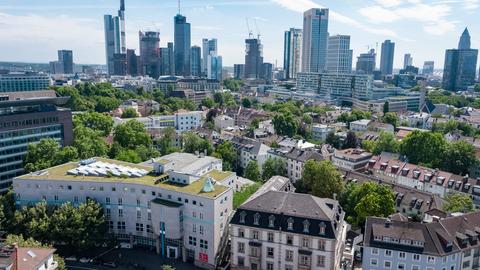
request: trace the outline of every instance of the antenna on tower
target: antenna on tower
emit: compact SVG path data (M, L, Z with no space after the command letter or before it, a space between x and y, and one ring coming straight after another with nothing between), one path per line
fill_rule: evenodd
M181 0L178 0L178 14L181 14Z

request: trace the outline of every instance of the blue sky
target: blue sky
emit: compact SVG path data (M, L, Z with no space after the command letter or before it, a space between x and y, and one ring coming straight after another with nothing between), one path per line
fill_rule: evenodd
M469 28L472 38L472 46L480 49L480 0L183 0L182 11L192 25L192 45L201 45L202 37L219 38L219 53L224 57L224 66L243 62L244 52L244 39L248 36L246 17L250 18L250 26L255 33L260 32L264 48L264 60L281 66L283 61L283 32L291 27L302 27L302 12L312 7L328 7L331 11L329 30L330 34L350 34L354 57L386 39L390 39L396 42L395 67L403 66L403 53L412 53L414 60L414 65L421 66L425 60L435 60L437 68L442 67L445 49L457 46L458 39L465 26ZM56 58L56 49L73 49L76 63L104 63L103 14L114 14L119 7L119 0L1 0L0 5L0 61L47 62ZM173 40L173 17L177 12L177 0L126 0L127 44L129 48L138 49L138 30L157 30L161 32L161 46Z

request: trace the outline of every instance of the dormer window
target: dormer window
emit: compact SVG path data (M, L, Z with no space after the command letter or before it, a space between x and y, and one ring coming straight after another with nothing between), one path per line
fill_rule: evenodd
M325 235L326 224L323 222L321 222L319 226L319 234L324 235Z
M257 213L254 215L254 225L259 225L260 215L261 214Z
M245 223L245 220L246 214L244 211L240 213L240 221L238 222L242 223Z
M305 233L309 233L309 229L310 223L308 220L305 220L303 223L303 232Z
M270 215L269 220L269 227L272 227L273 229L274 225L275 217L272 215Z
M293 230L293 222L294 222L292 218L289 218L287 221L287 229L289 230Z

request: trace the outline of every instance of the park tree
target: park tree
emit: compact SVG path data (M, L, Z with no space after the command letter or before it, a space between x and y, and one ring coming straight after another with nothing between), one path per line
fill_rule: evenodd
M259 167L256 161L250 161L245 169L245 178L249 179L255 182L260 182L261 180L261 176Z
M474 206L472 198L467 194L455 193L451 193L453 194L447 194L445 198L446 202L443 206L443 210L450 213L455 212L463 212L465 213L474 211Z
M213 155L215 157L222 159L223 163L223 170L228 171L232 170L236 171L237 159L237 153L233 145L230 141L226 141L218 145Z
M287 113L285 114L278 114L274 116L272 122L274 126L275 132L279 135L285 136L292 137L296 134L299 125L297 120L291 113Z
M301 180L302 184L303 185L309 188L312 195L324 198L334 198L335 194L339 196L343 189L343 185L342 178L341 174L331 162L327 161L321 161L309 160L305 162L305 163Z
M191 131L187 132L185 132L183 136L183 148L185 152L190 153L197 153L195 152L204 153L206 150L206 154L209 155L213 152L213 147L209 141L201 137L195 133Z
M78 158L83 159L94 157L99 157L106 156L109 150L108 146L104 139L101 136L101 132L88 128L81 125L74 128L74 140L73 145L77 150L78 154Z
M442 158L443 162L442 169L455 174L463 175L468 174L470 168L474 166L478 161L476 157L476 152L474 146L466 141L461 140L454 142L448 144Z
M118 99L113 97L101 96L97 96L95 99L97 103L96 103L95 107L95 111L98 112L102 113L105 112L109 112L117 108L118 108L121 103L122 102Z
M441 134L432 132L426 132L415 130L405 137L402 141L400 146L400 150L401 154L408 157L409 162L416 164L422 163L429 167L436 168L440 167L443 161L442 155L447 147L447 143Z
M242 99L242 106L246 108L249 108L253 105L252 104L251 100L247 97L246 97Z
M135 118L139 117L139 115L135 109L133 108L126 108L122 113L121 118Z
M168 127L164 129L163 130L163 136L159 139L158 139L156 143L160 152L161 155L166 155L174 152L178 150L179 150L172 145L172 143L175 139L176 135L176 130L172 127Z
M99 131L101 136L107 136L111 133L114 123L114 122L111 116L107 114L95 112L86 112L74 116L74 126L82 125L83 126L91 129L97 131Z
M388 113L389 111L389 103L390 102L386 101L383 106L383 113L384 115Z
M58 142L52 138L46 138L35 144L31 143L28 147L27 155L25 159L25 165L24 167L27 172L31 172L40 170L75 160L78 158L78 152L76 148L70 146L62 148Z
M396 128L398 124L399 120L399 119L396 113L394 112L386 112L382 118L382 121L385 123L393 125Z
M330 145L337 149L340 149L342 147L342 143L340 137L336 135L335 134L334 132L330 132L327 136L325 142Z
M208 97L207 97L202 100L201 105L208 108L212 108L215 107L215 102L212 98Z
M145 127L144 124L136 120L130 120L117 126L114 130L114 142L118 142L122 147L130 149L135 149L139 145L152 146L152 140Z
M350 131L347 134L347 135L342 147L345 149L353 148L357 148L359 144L359 141L357 137L354 132Z
M117 160L133 163L138 163L142 162L142 159L137 152L137 151L129 149L121 149L116 155L114 158Z
M263 181L267 181L273 176L286 176L287 174L286 168L286 164L284 160L279 158L275 158L269 157L264 163L262 166L262 177Z
M400 144L396 138L395 137L393 133L382 131L379 136L378 141L374 142L374 146L372 150L374 155L378 155L382 153L383 152L398 153L400 148Z

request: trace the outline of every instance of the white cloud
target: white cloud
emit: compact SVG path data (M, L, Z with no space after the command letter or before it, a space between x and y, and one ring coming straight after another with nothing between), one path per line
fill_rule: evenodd
M351 18L331 10L330 11L330 16L332 20L354 27L355 27L374 34L383 35L393 37L397 37L397 34L393 31L388 29L384 29L376 27L371 27ZM270 0L273 2L287 9L300 13L312 8L326 8L310 0Z

